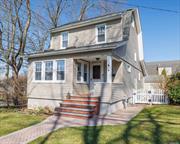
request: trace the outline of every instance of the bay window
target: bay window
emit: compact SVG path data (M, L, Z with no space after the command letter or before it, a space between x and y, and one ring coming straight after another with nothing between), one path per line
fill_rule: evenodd
M33 77L34 82L61 82L65 82L65 67L66 65L65 60L59 59L58 60L42 61L34 62L34 79Z

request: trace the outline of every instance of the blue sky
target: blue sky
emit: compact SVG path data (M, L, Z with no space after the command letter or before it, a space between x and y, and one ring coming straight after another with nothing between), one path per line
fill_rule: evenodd
M144 48L144 56L146 61L152 61L171 60L180 60L180 13L172 13L166 12L147 9L141 8L139 8L142 27L143 34ZM131 4L157 8L174 10L176 11L180 11L180 0L127 0L127 3ZM42 2L45 0L33 0L32 3L33 8L37 7L42 6ZM66 23L70 20L67 15L63 15L61 19L61 23ZM90 13L91 18L92 17L96 12L95 11L91 12ZM122 7L127 8L131 8L134 6L125 6L125 5ZM78 9L78 5L76 8Z
M141 8L140 9L140 14L142 27L144 44L144 56L146 61L153 61L168 60L172 60L176 59L180 60L180 13L178 14L152 10ZM154 7L159 8L180 11L180 0L129 0L128 3L130 3L138 5L142 5L150 7Z

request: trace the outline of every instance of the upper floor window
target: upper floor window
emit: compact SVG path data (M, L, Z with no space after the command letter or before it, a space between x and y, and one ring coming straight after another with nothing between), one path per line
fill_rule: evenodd
M58 60L57 63L57 80L64 80L65 78L65 64L64 60Z
M42 62L36 62L35 65L35 80L41 80L42 66Z
M101 43L106 41L106 25L98 25L97 28L97 43Z
M45 80L53 80L53 61L46 61L45 64Z
M61 35L61 48L65 48L68 47L68 32L63 32Z

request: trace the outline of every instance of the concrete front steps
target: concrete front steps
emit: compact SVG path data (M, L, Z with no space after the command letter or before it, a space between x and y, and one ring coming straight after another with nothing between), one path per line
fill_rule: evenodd
M55 110L55 115L57 115L66 117L70 117L82 119L87 119L91 118L95 115L98 114L99 108L99 101L98 97L90 97L89 95L87 96L81 96L77 95L79 96L70 96L70 99L63 100L63 101L60 105L60 107L56 107Z

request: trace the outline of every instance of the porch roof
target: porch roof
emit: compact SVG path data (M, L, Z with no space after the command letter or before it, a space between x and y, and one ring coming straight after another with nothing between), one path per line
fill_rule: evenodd
M54 50L52 49L46 50L42 52L34 53L29 55L28 59L39 58L52 56L56 56L72 54L83 53L90 52L94 52L106 50L112 50L125 45L127 44L127 41L117 41L119 42L115 42L100 44L92 45L77 47L69 47L65 49Z

